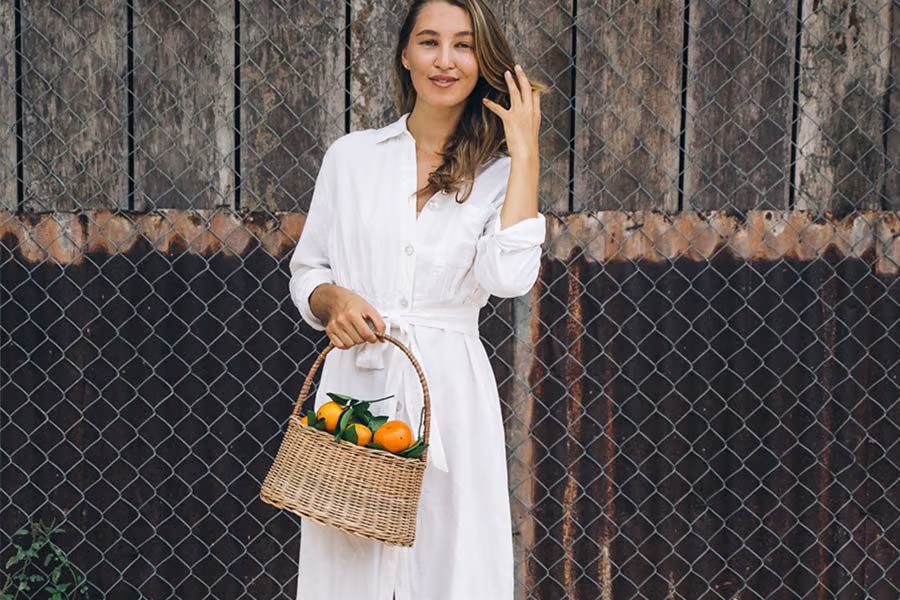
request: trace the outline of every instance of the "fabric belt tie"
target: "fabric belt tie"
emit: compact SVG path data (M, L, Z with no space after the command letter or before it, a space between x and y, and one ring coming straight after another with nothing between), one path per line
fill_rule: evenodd
M467 305L451 305L409 310L394 309L378 311L385 324L385 332L407 346L422 368L427 384L429 380L413 325L453 331L479 337L478 323L479 307ZM405 407L411 419L415 421L423 417L424 395L417 373L407 357L403 355L402 360L391 361L386 378L387 394L402 388ZM365 342L356 346L357 355L354 361L358 369L385 369L385 352L392 343L387 341ZM441 471L449 472L436 411L432 408L430 415L428 462ZM396 394L389 400L389 415L395 414L399 399ZM419 425L410 423L415 437Z

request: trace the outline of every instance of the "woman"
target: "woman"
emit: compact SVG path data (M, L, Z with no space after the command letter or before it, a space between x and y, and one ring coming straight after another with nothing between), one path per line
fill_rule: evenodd
M394 394L390 401L372 404L373 413L403 419L418 435L423 402L421 385L409 358L391 343L378 340L374 332L391 334L411 350L423 369L431 398L431 432L413 547L393 546L349 535L302 518L297 600L350 599L513 600L513 554L504 433L496 381L478 331L479 310L491 296L514 297L528 293L537 280L546 220L538 211L540 95L547 86L532 83L514 62L500 27L483 0L415 0L401 28L394 58L402 117L385 127L353 132L336 140L325 152L304 230L290 261L290 293L304 320L314 329L325 332L337 349L329 353L321 370L314 409L328 401L327 390L371 400Z

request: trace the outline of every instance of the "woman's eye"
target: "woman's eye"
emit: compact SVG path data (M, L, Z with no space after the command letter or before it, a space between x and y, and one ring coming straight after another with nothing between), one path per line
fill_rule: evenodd
M420 43L424 45L437 43L433 41L435 40L427 40ZM457 46L462 46L466 48L471 48L471 46L467 43L461 43Z

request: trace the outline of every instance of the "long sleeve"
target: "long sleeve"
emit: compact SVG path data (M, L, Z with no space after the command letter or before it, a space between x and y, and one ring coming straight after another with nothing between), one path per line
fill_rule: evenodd
M492 203L491 212L482 235L478 240L474 265L474 276L481 287L494 296L508 298L521 296L529 292L536 282L539 271L542 251L541 245L545 241L546 233L545 216L539 212L537 217L525 219L504 229L500 228L500 214L505 196L505 191Z
M289 263L290 278L289 287L291 299L298 309L303 320L316 330L325 331L325 324L313 314L309 302L309 296L318 285L325 283L334 283L328 249L328 241L332 226L335 199L332 193L331 157L333 145L325 154L316 182L310 206L302 232Z

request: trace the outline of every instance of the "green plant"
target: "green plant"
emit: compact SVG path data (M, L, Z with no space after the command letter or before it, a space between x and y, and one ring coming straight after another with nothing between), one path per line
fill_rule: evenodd
M78 592L87 597L86 579L73 568L64 552L50 539L53 534L66 530L53 526L48 526L41 521L31 523L30 530L22 528L15 532L14 537L31 535L32 540L30 546L26 548L14 543L15 554L6 561L3 575L4 579L0 593L0 600L17 600L22 592L44 592L50 600L62 600L69 597L67 593ZM52 561L54 564L48 578L44 573ZM44 552L43 570L36 565ZM65 573L71 578L71 582L63 582ZM16 565L20 565L14 573L10 569Z

